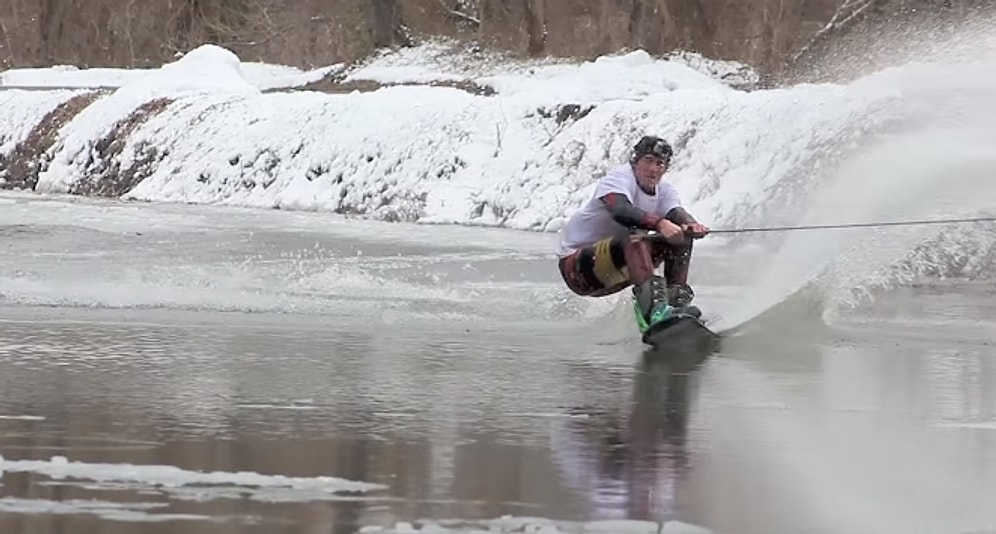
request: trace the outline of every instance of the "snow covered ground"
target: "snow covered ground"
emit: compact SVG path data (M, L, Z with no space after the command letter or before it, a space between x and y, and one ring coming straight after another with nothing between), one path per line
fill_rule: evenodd
M212 46L202 47L158 71L83 70L60 68L4 72L2 84L63 87L114 86L116 91L95 101L63 128L49 154L53 162L39 174L38 192L65 192L101 165L94 146L140 105L161 96L176 98L174 104L137 127L114 162L125 170L154 148L158 162L147 179L126 198L356 212L378 217L434 222L493 224L532 229L555 229L580 201L599 172L622 157L636 135L649 130L694 144L687 134L700 115L714 114L728 102L748 98L717 79L743 67L704 63L656 60L641 51L586 63L506 64L489 57L452 60L436 43L383 56L342 75L345 81L407 82L468 81L494 89L498 96L476 96L451 87L392 87L365 94L262 93L262 89L302 84L343 68L339 65L304 73L240 62L231 52ZM5 93L5 107L20 111L4 125L5 138L0 153L9 154L44 114L80 91L41 92L17 90ZM681 158L673 178L692 201L698 188L692 159ZM565 104L589 112L582 120L557 120ZM724 116L709 121L719 127Z
M614 126L635 113L643 114L644 101L661 99L662 112L674 98L681 107L702 95L717 104L738 94L724 83L675 61L654 60L642 51L587 63L495 66L492 59L470 64L443 63L437 45L422 48L384 56L343 75L345 81L409 82L470 81L495 89L497 97L476 96L451 87L392 87L366 94L262 93L262 89L300 84L342 67L338 65L308 73L288 74L285 70L242 64L231 52L212 46L202 47L160 70L125 72L103 69L93 72L61 68L4 73L4 84L71 87L89 85L118 86L112 94L98 99L63 128L49 155L53 162L39 174L38 192L66 192L102 164L94 146L141 105L161 96L176 99L172 106L140 125L126 140L114 163L127 170L154 149L157 162L149 177L125 198L356 212L376 217L435 222L498 224L519 228L553 229L580 199L595 175L621 156L641 131L656 131L673 137L689 124L655 125L662 117L634 117L636 124ZM7 107L24 111L11 119L1 153L9 154L49 110L81 92L41 93L17 90L4 93ZM557 115L564 104L591 111L580 121L559 121ZM727 74L710 65L705 72Z

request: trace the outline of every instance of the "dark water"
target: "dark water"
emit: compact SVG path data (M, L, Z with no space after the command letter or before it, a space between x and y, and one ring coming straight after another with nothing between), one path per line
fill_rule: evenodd
M544 527L575 532L976 532L996 528L996 417L993 289L981 283L948 284L897 291L834 327L817 327L790 306L754 321L747 333L729 338L713 352L649 353L634 337L625 311L588 307L562 295L540 236L470 229L422 228L339 221L330 227L315 216L188 208L20 202L0 215L0 385L0 533L297 533L419 528L456 531L532 531ZM726 291L702 283L699 298L721 308ZM720 270L706 249L697 260L700 273ZM31 220L43 207L49 217L44 225Z
M91 489L93 481L52 481L36 473L5 473L3 497L64 502L79 499L170 504L142 514L143 521L179 513L236 522L223 528L249 532L294 532L314 528L351 531L359 526L430 517L480 519L511 515L568 519L610 517L655 520L670 518L671 510L651 496L684 472L684 422L690 401L689 373L697 356L648 358L635 368L587 361L581 345L566 354L530 347L526 331L520 344L494 333L354 335L348 332L290 328L274 330L47 320L3 322L0 358L3 392L0 414L27 418L0 420L0 449L7 460L48 460L57 455L92 464L174 465L190 471L253 472L303 477L326 475L384 485L388 488L343 498L302 494L234 496L205 490L208 500L200 503L132 480L109 489ZM28 513L28 505L1 501L3 531L27 531L35 525L101 524L99 532L127 531L130 525L84 517L69 507L66 516ZM209 520L175 520L141 527L145 532L214 531L220 527ZM592 475L608 486L604 504L588 503Z

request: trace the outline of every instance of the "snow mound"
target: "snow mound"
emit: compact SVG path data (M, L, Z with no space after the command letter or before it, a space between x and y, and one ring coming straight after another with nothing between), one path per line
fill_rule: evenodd
M192 51L174 63L169 63L146 75L127 82L108 96L99 99L79 113L60 133L55 156L48 169L40 173L37 189L41 191L68 192L73 183L93 173L96 168L107 166L96 146L110 136L142 106L159 99L165 99L163 106L175 99L183 97L219 98L226 101L260 95L261 91L246 80L242 73L238 57L226 49L212 45L204 45Z
M162 96L172 96L195 93L249 95L259 94L260 90L248 81L243 73L239 57L227 49L213 45L203 45L191 51L175 62L167 64L143 77L125 84L115 93L116 97L127 97L140 101L146 101Z
M82 68L72 65L56 65L52 67L11 69L0 73L0 88L116 88L135 83L142 79L162 73L163 68ZM240 76L251 85L260 90L268 90L299 87L321 80L342 69L344 64L336 64L305 71L296 67L255 62L241 62L235 57ZM168 65L173 71L178 67L188 73L181 74L185 84L189 83L193 70L189 63L202 67L208 67L218 60L231 66L234 55L226 49L212 45L204 45L183 56L176 62ZM207 80L212 83L216 73L209 68L202 68L202 72L206 76L199 81Z
M435 82L469 82L495 90L501 96L515 96L543 94L553 95L565 102L576 100L585 101L623 98L638 99L655 93L680 89L710 89L747 84L758 79L754 70L744 64L712 60L696 54L679 53L663 58L655 58L643 50L602 56L590 61L575 62L562 59L512 60L499 54L436 39L420 46L381 53L342 74L345 82L369 81L385 84L423 84Z

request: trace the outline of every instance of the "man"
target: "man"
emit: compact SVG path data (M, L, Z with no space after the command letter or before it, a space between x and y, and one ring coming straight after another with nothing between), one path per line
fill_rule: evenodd
M711 229L699 223L683 208L675 187L661 181L674 152L666 140L653 136L645 136L635 145L628 163L612 168L598 183L592 197L582 209L573 215L561 232L557 253L560 271L567 286L577 295L598 297L614 294L632 284L637 325L641 333L678 312L698 317L702 314L691 302L695 295L687 282L693 239L706 236ZM659 238L650 239L640 230L659 232ZM653 274L663 261L665 268L663 278Z

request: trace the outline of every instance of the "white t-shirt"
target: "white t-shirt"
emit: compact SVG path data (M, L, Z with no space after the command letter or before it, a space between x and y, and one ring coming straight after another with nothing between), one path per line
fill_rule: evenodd
M628 229L614 220L610 212L599 198L609 193L618 193L623 195L635 206L647 212L663 216L673 209L682 205L676 189L670 184L661 181L657 185L655 195L648 195L639 187L631 165L627 163L613 168L599 181L592 196L582 208L571 217L560 233L556 254L560 257L568 256L580 248L605 238L628 234Z

